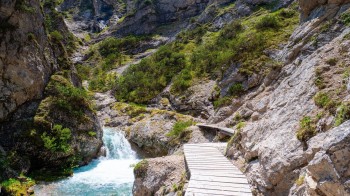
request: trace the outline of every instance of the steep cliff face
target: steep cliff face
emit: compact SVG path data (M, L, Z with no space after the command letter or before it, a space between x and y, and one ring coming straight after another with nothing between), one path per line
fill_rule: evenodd
M1 77L0 84L1 93L0 96L0 122L3 121L21 105L34 99L40 99L51 74L56 70L58 66L48 39L44 25L44 19L39 2L34 1L0 1L0 15L1 25L0 72Z
M198 1L190 0L173 1L167 0L156 0L154 1L137 1L132 12L128 12L123 21L116 25L112 26L111 31L114 35L121 36L131 34L150 34L155 32L166 35L173 35L187 28L193 28L198 25L211 22L215 28L222 28L226 24L232 21L233 19L249 15L257 6L268 5L272 8L276 9L290 4L293 0L280 0L276 1L270 0L245 1L241 0L236 1L232 0L202 0ZM220 15L220 7L230 4L231 2L236 4L235 9Z
M346 181L349 177L347 171L348 167L341 164L348 162L337 156L348 156L338 149L350 150L344 145L347 141L349 126L346 124L339 128L328 130L341 124L347 118L348 112L343 113L349 99L349 94L346 88L349 78L347 74L349 63L349 30L348 23L344 19L348 15L349 1L300 1L303 22L294 32L289 43L280 54L280 59L285 59L285 66L272 83L263 83L258 89L237 100L243 105L239 107L229 106L233 114L221 123L226 125L235 124L232 119L238 115L248 119L243 130L236 129L238 133L234 138L229 146L228 155L238 162L245 162L244 169L251 182L259 192L269 195L338 195L346 195L350 193ZM325 97L328 101L322 103L320 96ZM326 135L331 139L321 139ZM317 143L323 147L314 147ZM309 141L308 138L317 135ZM321 167L328 169L321 171Z
M92 107L87 94L81 87L81 82L68 57L74 49L76 43L75 39L68 30L61 16L55 9L55 1L45 1L41 6L39 0L31 1L0 1L0 21L1 26L0 35L0 147L0 166L1 170L0 181L23 174L39 170L45 175L50 171L56 171L55 175L61 175L62 170L68 174L74 164L84 165L97 155L102 144L101 128ZM42 177L40 173L37 177Z

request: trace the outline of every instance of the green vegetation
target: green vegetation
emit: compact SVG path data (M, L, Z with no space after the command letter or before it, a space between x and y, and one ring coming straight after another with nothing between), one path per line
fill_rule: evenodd
M350 118L350 103L343 103L338 107L335 121L335 126L339 126L340 125L347 120L349 120Z
M297 179L295 183L297 186L301 186L304 182L305 178L305 175L301 175L301 177L300 175L298 179Z
M90 62L94 62L95 66L94 67L87 65L81 65L77 66L78 72L83 79L89 80L89 90L96 91L106 91L115 88L117 79L117 72L112 72L110 71L118 67L122 64L124 64L130 60L130 56L126 54L131 50L141 44L141 43L150 39L150 37L144 36L126 36L128 37L120 38L110 37L95 45L91 47L88 53L89 59Z
M256 27L259 31L260 30L277 29L279 27L279 23L277 17L273 15L267 15L260 19L256 25ZM284 14L281 14L281 16L284 16ZM288 14L287 16L289 16Z
M316 68L315 74L316 74L315 80L314 82L316 86L320 89L324 89L326 87L325 85L324 78L322 76L322 72L323 72L321 68Z
M300 127L298 131L297 132L297 138L301 141L306 141L308 140L315 135L316 135L316 125L315 120L308 116L304 116L300 121Z
M51 31L50 36L51 38L57 41L62 41L64 39L63 35L58 31L56 30L52 32Z
M139 162L135 165L134 170L135 177L144 177L142 176L146 175L148 165L149 165L148 161L145 159L143 159L143 160Z
M190 121L179 121L175 123L172 130L169 133L168 132L166 136L171 137L176 137L178 136L189 127L195 124L194 123L192 120L188 120Z
M242 129L246 126L246 122L242 121L241 118L240 114L237 113L235 117L234 116L234 120L238 122L235 127L235 132L233 136L232 136L228 142L228 145L229 147L239 143L241 139L241 133Z
M138 116L147 112L147 110L145 106L131 103L127 104L125 103L117 102L113 107L114 110L120 111L127 114L129 116L133 118Z
M124 75L119 77L116 86L116 97L118 100L138 103L145 103L152 99L164 89L174 76L182 70L185 66L185 56L182 54L176 51L176 49L171 46L164 46L159 49L157 53L153 55L149 58L143 59L140 64L130 66Z
M27 190L34 185L35 185L35 181L32 180L32 179L24 177L25 176L20 176L21 180L11 178L8 180L1 183L0 186L8 195L12 195L16 196L27 195Z
M92 111L92 107L87 93L85 89L75 87L65 78L64 74L68 75L70 73L66 73L56 74L51 76L51 79L49 83L46 88L47 93L54 95L53 100L54 104L59 108L67 111L68 113L74 115L72 116L82 117L84 112L82 108L90 108Z
M239 122L236 126L236 130L237 130L241 131L245 126L247 124L243 121Z
M214 107L215 109L218 108L225 106L227 106L231 104L232 102L232 98L230 97L223 97L219 98L213 102Z
M116 96L119 100L138 103L146 103L159 94L172 80L171 92L174 94L180 94L185 91L192 85L199 81L207 78L212 79L220 79L227 68L234 63L240 65L239 72L244 75L248 76L254 73L263 74L268 74L270 70L276 69L280 65L265 54L263 50L278 48L278 45L287 41L291 33L298 24L298 15L296 10L292 9L282 9L276 12L272 12L262 9L251 16L229 24L218 32L212 32L208 31L208 27L204 25L192 30L180 33L175 41L163 47L149 58L145 59L139 64L131 66L124 76L119 78L116 84ZM241 84L233 84L230 91L230 95L239 96L245 93ZM223 98L218 100L214 100L215 107L220 107L229 102L228 98Z
M350 25L350 12L348 12L350 11L346 12L342 14L341 14L340 18L342 22L346 25Z
M231 96L235 96L237 97L241 95L245 92L245 90L242 84L240 83L236 83L232 85L229 89L229 91L228 91Z
M44 132L41 136L45 148L53 152L57 152L56 151L60 152L64 152L66 153L70 151L70 146L68 142L71 137L71 130L68 128L63 128L62 125L54 125L53 129L48 133L46 132Z
M30 7L32 6L28 4L26 0L17 0L15 6L16 9L19 10L26 12L30 14L32 14L36 12L36 9L34 7Z
M96 136L96 132L90 131L89 130L88 135L91 137L95 137Z
M318 107L325 108L329 107L332 102L331 103L331 98L329 97L327 93L322 92L318 92L314 97L314 98L315 103Z
M337 64L338 60L339 59L333 58L329 58L331 59L328 59L327 58L326 63L332 66L335 66Z

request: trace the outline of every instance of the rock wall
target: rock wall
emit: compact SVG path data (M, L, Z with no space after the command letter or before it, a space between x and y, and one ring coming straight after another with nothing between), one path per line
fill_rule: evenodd
M17 176L21 173L26 174L33 171L40 170L44 173L50 170L62 170L72 168L73 164L84 165L97 155L102 144L102 129L81 87L81 82L69 60L69 54L74 48L76 43L74 38L67 29L60 14L56 11L52 2L46 2L42 6L38 0L20 1L0 1L0 112L0 169L5 172L0 173L0 181ZM54 129L55 125L62 125L62 128L70 128L70 134L66 134L67 139L63 143L57 142L63 139L53 139L64 133L59 129ZM56 91L47 85L53 83L52 75L60 70L62 77L54 84ZM71 106L73 99L80 103ZM73 91L77 93L75 98L71 96ZM69 90L69 94L63 94Z
M301 21L305 22L306 21L319 17L326 17L330 19L336 15L341 8L341 7L350 2L349 0L316 0L318 1L312 0L299 0L299 4L301 9Z
M319 68L324 66L328 70L337 69L335 64L329 65L328 59L339 59L344 65L349 66L349 54L347 48L348 42L346 37L350 30L344 23L334 20L330 22L329 17L338 18L349 6L347 1L300 1L303 23L295 31L291 38L289 43L282 52L280 58L286 59L284 68L273 81L271 85L263 83L257 90L238 100L243 105L233 109L233 115L220 123L229 126L235 115L239 114L249 119L245 126L239 134L241 138L228 149L228 156L237 161L246 163L244 169L257 194L272 195L350 195L347 185L347 167L336 165L348 162L339 157L348 155L340 150L343 146L346 153L348 147L342 145L347 142L349 123L317 136L308 142L302 142L297 139L297 131L300 127L300 121L303 117L315 115L320 111L319 107L315 105L314 96L319 90L315 83ZM318 128L316 132L324 132L333 126L334 119L331 115L318 122L317 127L329 127L327 128ZM334 80L326 88L331 88L343 82L337 79L337 74L333 73ZM349 100L346 91L344 97L338 98L340 102ZM316 44L310 40L313 36L320 41ZM297 182L305 179L305 184ZM317 143L323 147L314 147ZM329 139L324 140L326 134ZM326 28L322 33L322 28Z
M0 19L1 23L0 38L0 93L0 122L3 121L21 105L34 99L40 99L44 88L51 74L56 70L58 66L48 39L44 25L44 17L40 7L39 1L34 0L28 1L20 1L2 0L0 3Z

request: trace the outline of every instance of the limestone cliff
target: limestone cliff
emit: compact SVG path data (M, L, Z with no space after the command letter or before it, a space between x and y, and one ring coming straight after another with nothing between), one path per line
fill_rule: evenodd
M221 123L228 125L232 123L232 119L237 114L249 117L246 125L239 133L236 141L229 146L228 155L238 162L244 162L244 169L251 182L259 193L270 195L345 195L349 194L348 186L346 180L349 176L345 171L349 168L344 165L338 166L335 159L343 159L333 154L348 156L342 152L337 152L338 148L349 149L342 144L347 142L347 131L349 127L346 123L340 128L329 129L343 122L341 115L343 105L347 103L349 95L346 88L349 78L339 76L345 73L349 65L348 40L349 28L342 20L343 12L349 8L349 1L299 1L302 12L302 23L294 32L289 43L282 52L280 58L285 60L285 65L278 77L269 85L264 83L255 91L249 93L238 101L243 104L238 108L233 109L233 114ZM322 105L319 101L320 95L324 95L338 102L338 108ZM308 119L312 119L307 128L302 124ZM318 134L321 133L307 142L308 137ZM325 135L333 139L320 139ZM328 169L323 171L319 170L320 166ZM304 130L311 131L309 136L302 134L308 134ZM313 147L317 143L324 147ZM323 80L326 74L331 78ZM340 131L344 137L337 137ZM338 93L334 95L335 90L338 89Z
M0 38L0 155L1 181L10 178L16 177L21 173L25 174L40 170L39 178L52 171L57 172L49 175L61 175L63 170L68 173L75 164L85 164L97 155L102 144L101 137L101 128L86 93L81 87L81 82L76 73L74 66L70 63L69 56L77 43L73 35L69 32L61 16L55 9L55 1L46 1L41 4L36 0L31 1L0 1Z

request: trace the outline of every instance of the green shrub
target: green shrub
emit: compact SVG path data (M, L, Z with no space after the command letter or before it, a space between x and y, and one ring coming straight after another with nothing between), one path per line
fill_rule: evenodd
M175 93L173 94L178 94L185 91L187 89L191 86L192 75L191 74L189 70L185 69L178 75L176 76L175 77L172 84L171 88L171 92Z
M350 12L346 12L342 14L341 14L340 18L342 22L346 25L350 25Z
M322 75L322 71L323 73L322 69L318 68L317 67L315 73L316 75L315 80L314 82L316 86L320 89L324 89L326 87L323 76Z
M173 128L170 132L166 134L166 136L171 137L176 137L180 135L183 131L194 124L194 122L190 120L191 121L179 121L174 124Z
M213 106L214 104L214 108L219 108L221 107L230 105L232 102L232 98L230 97L222 97L214 101Z
M17 0L15 4L15 8L18 10L20 10L28 13L33 14L35 13L36 9L29 4L28 4L26 0Z
M27 190L34 185L35 185L35 181L29 178L26 178L25 181L22 182L16 179L12 178L10 178L10 179L1 183L0 186L4 190L4 194L20 196L21 195L27 195ZM24 176L23 178L25 178Z
M281 16L285 18L290 18L296 15L297 13L295 10L287 8L285 8L281 10L279 14Z
M343 103L338 107L334 125L337 126L341 125L345 121L350 119L350 103Z
M91 102L89 101L89 97L85 89L81 88L74 87L63 75L56 74L51 76L51 79L49 83L46 88L47 93L52 95L54 104L59 108L65 110L70 114L76 116L81 117L84 112L82 108L87 107L91 109Z
M331 99L328 95L327 93L322 92L318 92L314 97L315 104L319 107L324 108L326 108L331 101Z
M185 66L185 57L184 55L173 50L172 46L163 46L154 55L149 58L144 59L138 64L130 66L123 76L119 77L116 83L116 96L118 100L131 102L138 103L146 103L157 95L169 84L173 77L181 71Z
M143 160L139 162L135 165L134 170L135 177L143 177L145 176L147 172L147 168L149 164L147 160L145 159L143 159Z
M256 28L259 30L276 29L280 26L279 25L277 17L270 15L266 15L268 16L265 16L258 21L256 25Z
M55 40L57 41L61 41L65 38L63 36L59 31L55 30L54 32L53 30L50 34L50 37Z
M308 140L315 135L316 135L316 124L312 118L308 116L304 116L300 121L300 127L298 131L297 132L297 138L301 141L306 141Z
M327 58L326 63L332 66L335 66L337 64L338 60L339 59L333 58L329 58L331 59L328 59Z
M113 107L114 110L120 111L127 114L128 115L132 118L136 117L142 114L147 112L146 106L136 104L132 103L127 104L125 103L117 102Z
M245 127L246 123L242 121L240 122L236 125L236 129L241 131L244 127Z
M54 125L53 129L49 132L50 133L44 132L41 136L41 138L43 142L45 148L53 152L65 152L65 153L70 151L70 147L68 143L71 137L71 130L68 128L63 128L62 125Z
M192 30L183 31L178 34L177 37L178 41L182 42L183 43L187 43L192 40L194 40L197 44L201 42L202 40L203 35L207 32L207 27L205 26L200 26Z
M243 31L243 27L240 21L233 21L233 22L225 26L220 32L220 38L222 38L224 40L236 38L238 34L239 33Z
M245 90L242 84L240 83L236 83L234 84L230 87L228 92L229 92L230 95L234 96L238 96L242 95L245 91Z

